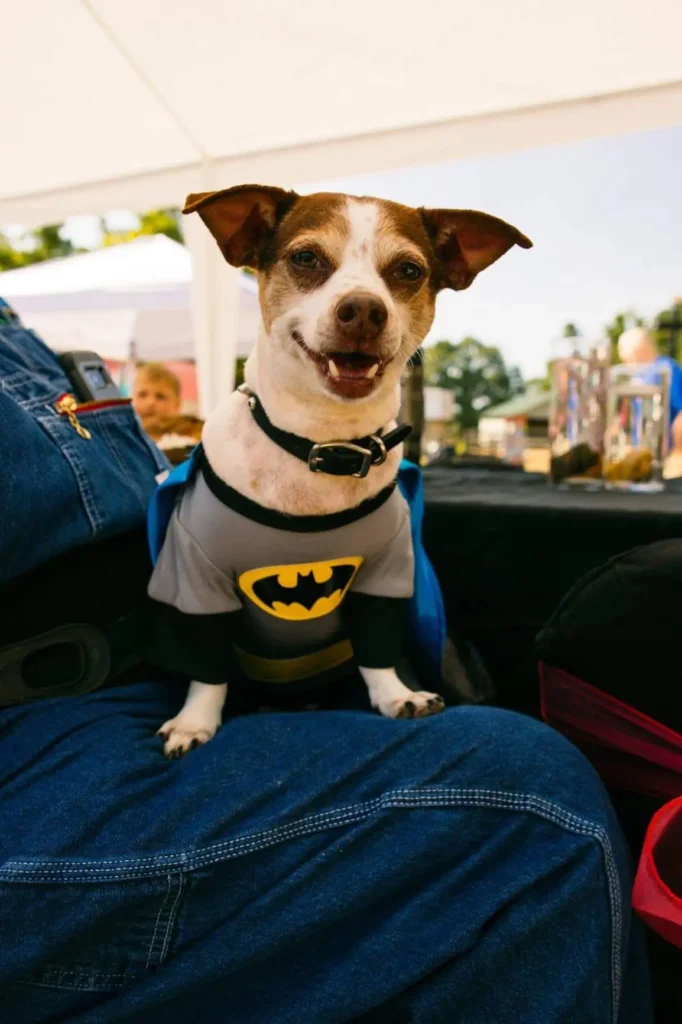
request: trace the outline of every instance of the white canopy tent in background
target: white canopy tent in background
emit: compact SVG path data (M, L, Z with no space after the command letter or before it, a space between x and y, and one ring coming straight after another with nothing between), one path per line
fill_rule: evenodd
M95 351L103 358L124 362L132 356L144 360L185 360L194 358L194 332L191 309L192 259L185 247L163 235L141 237L130 242L86 253L43 262L0 273L0 295L15 308L26 325L33 328L56 351L83 349ZM237 356L246 356L253 345L260 322L256 280L240 274Z
M3 49L3 79L12 86L3 108L0 171L0 223L34 226L77 214L181 204L186 194L251 180L283 185L393 167L448 160L682 122L682 4L675 0L579 0L560 4L541 0L480 0L475 5L461 0L347 0L341 4L301 0L57 0L23 0L6 15L10 44ZM200 388L205 412L231 387L237 329L238 275L229 272L199 218L187 218L187 237L194 261L194 313Z

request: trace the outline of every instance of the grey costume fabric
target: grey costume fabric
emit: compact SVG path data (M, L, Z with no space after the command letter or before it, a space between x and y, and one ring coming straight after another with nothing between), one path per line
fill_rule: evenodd
M342 605L348 591L380 598L408 599L413 593L414 562L408 505L396 488L382 505L357 520L326 530L323 517L317 517L314 532L293 532L255 521L221 501L209 487L202 473L198 473L184 493L174 513L148 589L154 602L173 607L184 619L241 612L249 650L265 659L291 659L339 642L346 637Z

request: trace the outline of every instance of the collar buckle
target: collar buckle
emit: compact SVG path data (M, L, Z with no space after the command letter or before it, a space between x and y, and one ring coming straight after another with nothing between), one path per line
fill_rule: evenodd
M412 429L404 423L383 436L380 429L374 434L353 441L341 440L314 443L310 440L283 430L272 424L258 398L246 384L237 389L246 397L255 422L272 441L290 454L306 463L311 472L321 472L329 475L365 478L373 465L378 466L386 462L388 452L400 444Z
M371 450L354 443L345 441L334 441L317 443L312 446L308 459L308 467L313 472L322 472L334 475L346 475L358 478L365 478L368 474L373 461L373 454Z
M371 446L366 447L355 442L337 441L317 443L312 446L308 459L309 469L313 472L323 472L335 475L346 475L361 479L367 476L372 465L382 465L387 459L387 449L380 435L371 435L368 440Z

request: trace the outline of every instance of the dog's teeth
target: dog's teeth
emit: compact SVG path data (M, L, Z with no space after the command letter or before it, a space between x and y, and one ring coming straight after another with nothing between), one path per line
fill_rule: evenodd
M332 359L328 359L328 366L330 375L334 378L339 378L340 374L338 369L335 363Z
M368 379L373 379L376 375L378 371L379 367L379 363L374 363L368 370L364 376Z

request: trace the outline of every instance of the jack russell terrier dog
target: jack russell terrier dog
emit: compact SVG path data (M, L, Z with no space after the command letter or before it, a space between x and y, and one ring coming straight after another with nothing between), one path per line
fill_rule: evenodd
M395 486L406 427L396 427L402 371L429 331L440 289L466 289L477 275L516 244L527 249L532 243L512 225L477 211L409 208L390 201L339 194L301 195L275 187L244 185L220 191L189 195L184 213L198 212L231 265L257 272L263 328L245 368L245 385L213 412L205 424L196 474L176 506L148 589L154 610L156 645L165 665L194 679L180 713L161 727L166 757L178 757L210 739L219 728L229 680L238 677L270 690L284 684L306 690L359 670L374 708L390 718L426 716L441 711L445 702L437 694L409 689L396 673L404 635L403 614L413 589L414 564L407 504Z

